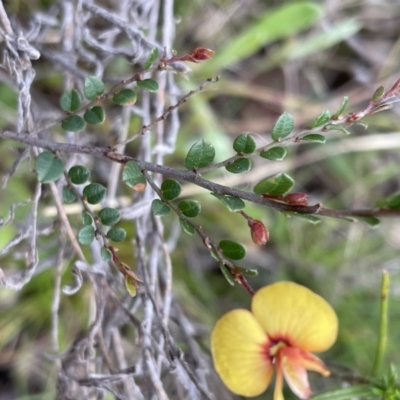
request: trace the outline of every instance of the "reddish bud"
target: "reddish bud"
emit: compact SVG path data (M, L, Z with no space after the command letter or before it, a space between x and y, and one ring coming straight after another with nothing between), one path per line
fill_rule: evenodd
M290 204L306 206L308 205L308 196L306 193L302 193L298 192L300 193L292 193L285 196L284 197L282 200L283 201Z
M210 49L201 47L194 49L190 54L193 58L194 60L199 61L207 60L213 57L214 53L214 51Z
M251 235L253 242L257 245L262 245L266 244L269 239L269 232L265 226L262 221L256 220L250 220L248 223L249 226L251 231Z

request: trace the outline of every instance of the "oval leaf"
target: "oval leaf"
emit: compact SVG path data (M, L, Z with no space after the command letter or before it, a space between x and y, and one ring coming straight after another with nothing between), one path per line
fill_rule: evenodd
M201 211L201 206L199 202L194 200L182 200L182 201L178 203L178 207L183 214L187 217L192 218L197 216Z
M246 248L242 244L229 240L224 240L220 241L219 246L225 257L229 258L233 260L239 260L244 258L246 254Z
M92 216L86 211L84 210L82 213L82 221L83 225L91 225L93 221L93 220Z
M167 179L162 182L161 187L161 191L165 200L173 200L180 196L181 190L181 186L179 182L173 179Z
M63 174L64 170L64 166L62 160L57 157L52 153L47 151L44 151L37 156L36 163L36 170L38 177L39 182L44 183L50 183L55 181L59 179Z
M233 145L233 149L238 153L250 154L254 152L256 148L256 143L253 137L249 134L245 133L240 135L234 140Z
M188 223L188 222L181 218L179 218L179 221L182 228L184 232L190 235L193 235L195 232L195 230L193 226Z
M88 245L92 243L95 237L94 230L93 226L89 225L85 225L78 233L78 240L80 244L84 245Z
M138 81L136 85L144 90L151 92L156 92L159 90L159 86L157 82L155 80L151 79L145 79L141 81Z
M225 205L231 212L235 212L245 208L245 204L243 200L239 198L232 196L225 195L220 195L215 193L211 193L211 194L225 204Z
M102 260L106 261L106 262L111 260L112 256L110 251L107 248L103 247L101 249L101 256Z
M347 97L349 96L344 96L343 100L337 112L336 112L332 118L332 119L336 119L342 114L346 107L348 103L349 98Z
M73 112L79 109L81 102L81 97L79 93L74 89L73 90L69 90L64 92L61 97L60 100L60 106L63 111L68 112Z
M251 163L249 159L245 158L237 158L233 163L229 164L225 167L228 172L234 173L236 174L248 172L251 168Z
M100 106L96 106L84 112L84 120L88 123L94 125L103 123L105 119L105 113L104 109Z
M64 130L72 132L77 132L82 130L85 126L85 122L83 118L77 115L71 115L61 123L61 126Z
M95 204L99 203L105 198L106 194L106 189L103 185L96 183L92 183L88 185L83 189L83 194L89 204Z
M310 135L306 135L301 138L302 141L308 141L310 142L323 144L326 142L326 138L324 135L316 134L308 134Z
M123 241L126 237L127 233L126 232L123 228L118 227L116 228L112 228L107 232L106 237L115 242L119 242Z
M261 152L260 155L263 158L275 161L280 161L284 159L287 153L287 151L284 147L280 147L278 146Z
M89 180L90 176L90 172L85 166L77 165L72 167L71 167L68 173L68 176L72 183L76 184L76 185L85 183Z
M99 212L99 216L100 220L103 225L110 226L114 225L119 221L121 217L119 212L116 208L105 207Z
M169 214L170 212L170 208L159 199L154 199L156 200L153 200L151 208L152 208L152 212L157 216L165 216Z
M293 179L288 175L284 173L280 173L272 177L264 180L258 183L253 189L256 194L260 194L281 195L286 194L293 187L294 183Z
M122 106L126 106L135 104L137 97L136 93L133 90L125 88L126 89L123 89L118 93L113 96L112 101L117 104Z
M99 78L95 76L89 76L85 79L84 86L84 93L86 98L90 100L94 100L104 92L105 88L103 81Z
M315 128L323 125L327 123L331 118L331 114L329 110L325 110L321 112L321 113L314 122L311 126L311 128Z
M293 118L289 113L285 112L278 118L272 130L271 136L274 141L278 141L286 137L293 131L294 127L294 122Z
M226 266L220 263L219 266L223 275L227 281L231 286L233 286L235 285L235 281L230 272Z
M215 155L215 150L213 146L207 141L203 140L199 140L192 146L187 155L185 159L185 167L190 170L194 170L205 167L212 163L214 159Z
M76 199L77 196L76 195L71 189L66 186L64 188L63 186L62 193L63 199L65 203L73 203Z
M144 69L146 70L150 69L156 60L158 56L158 48L153 48L150 53L144 64Z
M130 276L125 276L124 282L125 280L125 286L129 294L133 297L135 297L137 293L137 282Z
M235 270L236 270L241 273L245 275L251 276L253 277L258 276L258 270L256 269L251 269L235 266Z
M134 161L130 161L124 165L122 180L130 187L131 187L136 191L141 192L145 189L147 182L138 164Z

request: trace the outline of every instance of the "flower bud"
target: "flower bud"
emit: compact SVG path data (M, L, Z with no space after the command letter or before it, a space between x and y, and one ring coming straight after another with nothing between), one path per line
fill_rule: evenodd
M248 222L251 231L251 235L253 242L257 245L262 245L266 244L269 239L269 232L268 230L262 222L258 220L252 220Z
M201 61L210 59L214 55L214 51L210 49L201 47L197 47L199 48L195 48L190 54L190 55L193 59L197 61Z
M307 206L308 204L308 196L306 193L302 193L298 192L300 193L292 193L287 195L283 197L282 201L283 201L290 204L297 205Z

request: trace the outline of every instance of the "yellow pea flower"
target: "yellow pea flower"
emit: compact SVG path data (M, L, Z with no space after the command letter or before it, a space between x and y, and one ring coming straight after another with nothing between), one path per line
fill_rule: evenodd
M251 312L244 309L239 309L226 313L216 324L211 337L211 349L216 371L226 386L234 393L248 397L258 396L267 389L275 370L276 376L273 400L284 400L282 392L284 377L293 392L301 399L307 399L311 394L306 370L318 372L324 376L329 376L330 372L321 360L311 353L324 351L331 347L337 338L338 320L333 308L321 297L303 286L290 282L282 281L263 287L252 297Z

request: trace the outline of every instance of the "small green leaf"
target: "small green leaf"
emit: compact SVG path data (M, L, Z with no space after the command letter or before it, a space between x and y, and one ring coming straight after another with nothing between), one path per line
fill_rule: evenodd
M294 184L293 179L288 175L284 173L280 173L270 178L268 178L258 183L253 189L256 194L283 195L290 191Z
M195 232L195 230L193 226L191 225L185 220L181 218L179 218L179 221L182 228L184 232L190 235L193 235Z
M231 286L233 286L235 285L235 281L230 272L221 262L219 265L219 266L223 275L227 281Z
M116 228L112 228L107 232L106 237L115 242L119 242L123 241L126 237L127 233L126 232L123 228L118 227Z
M233 163L229 164L225 167L228 172L234 173L236 174L248 172L251 168L251 163L249 159L247 158L237 158Z
M102 185L97 183L92 183L88 185L83 189L83 194L89 204L95 204L99 203L105 198L107 189Z
M321 222L321 220L319 217L309 214L293 212L283 212L283 214L289 217L294 216L307 221L308 222L314 225L315 225Z
M122 179L128 186L133 188L136 191L141 192L145 189L147 182L138 164L134 161L130 161L125 164L123 171Z
M331 114L329 110L326 109L321 112L321 113L313 123L311 126L311 129L321 126L327 123L331 118Z
M112 256L110 251L107 248L103 247L101 249L101 256L102 260L106 261L106 262L111 260Z
M137 282L130 276L125 276L124 283L125 281L125 286L129 294L133 297L135 297L137 293Z
M159 86L157 82L155 80L151 79L145 79L141 81L138 81L136 85L144 90L151 92L156 92L159 90Z
M381 100L385 92L385 90L383 86L381 86L377 88L374 93L372 99L375 102L377 102Z
M225 257L229 258L233 260L238 260L243 259L246 255L246 248L242 244L229 240L224 240L220 241L219 246Z
M99 216L100 220L103 225L110 226L114 225L119 221L121 217L119 212L116 208L105 207L99 212Z
M144 64L144 69L146 70L150 69L156 60L158 56L158 48L153 48L150 53Z
M183 214L187 217L192 218L197 216L201 211L201 207L199 202L194 200L183 200L178 203L178 207Z
M220 195L215 193L211 193L211 194L225 204L225 205L231 212L235 212L245 208L245 204L243 200L239 198L233 196L225 195Z
M84 120L89 124L95 125L97 124L101 124L104 122L105 118L105 113L104 109L100 106L96 106L84 112Z
M308 141L310 142L324 144L326 141L326 137L322 135L318 134L310 134L303 136L301 139L301 141Z
M179 182L173 179L167 179L162 182L161 187L161 191L165 200L173 200L180 196L181 190L181 186Z
M60 106L63 111L68 112L73 112L79 109L81 102L81 97L79 93L74 89L73 90L69 90L64 92L61 97L60 100Z
M336 119L342 114L346 107L348 103L349 98L347 97L349 96L344 96L343 100L337 112L333 115L332 119Z
M282 147L276 146L278 147L274 147L267 150L261 151L260 156L266 159L272 160L275 161L280 161L284 159L287 153L287 150L283 147Z
M85 97L89 100L94 100L104 92L105 88L103 81L99 78L95 76L89 76L85 78L84 87L84 93Z
M62 193L63 199L65 203L73 203L76 199L77 195L76 197L76 193L66 186L64 188L63 186Z
M82 211L82 221L83 225L91 225L93 223L93 219L91 215L86 211L84 211L86 210Z
M151 206L153 214L157 216L165 216L169 214L170 213L170 209L168 205L164 204L160 199L154 199Z
M215 150L211 143L207 141L203 140L199 140L192 146L187 155L185 159L185 167L190 170L196 170L207 166L213 162L215 155Z
M354 386L343 388L322 393L316 395L311 397L310 400L349 400L355 398L370 398L371 396L375 398L377 396L373 396L372 387L368 385L360 385L358 386Z
M293 118L289 113L285 112L278 118L272 130L271 136L274 141L278 141L286 137L293 131L294 127L294 122Z
M85 183L89 180L90 176L90 172L85 166L77 165L72 167L71 167L68 173L68 176L72 183L76 184L76 185Z
M94 239L95 235L94 233L94 229L92 225L85 225L78 233L78 240L80 244L84 245L88 245L92 243Z
M82 130L85 126L85 122L83 118L77 115L72 115L67 118L61 123L61 126L64 130L72 132L77 132Z
M379 226L381 222L378 218L371 216L352 216L355 218L360 221L364 222L370 226L374 228Z
M64 166L62 160L57 157L52 153L47 151L44 151L37 156L36 163L36 170L38 177L39 182L44 183L50 183L55 181L59 179L63 174L64 170Z
M136 93L132 90L127 88L125 88L113 96L112 101L117 104L123 106L127 106L135 104L137 97Z
M379 207L393 209L400 209L400 192L396 192L385 199L383 199L377 202L376 205Z
M258 276L258 270L256 269L251 269L235 266L235 269L239 271L241 273L245 275L252 276L252 277L257 276Z
M238 153L250 154L254 152L256 148L256 143L254 139L250 134L245 133L240 135L234 140L233 145L233 149Z
M347 135L350 135L351 133L351 132L342 126L333 124L330 124L325 127L328 131L335 130L343 132Z

